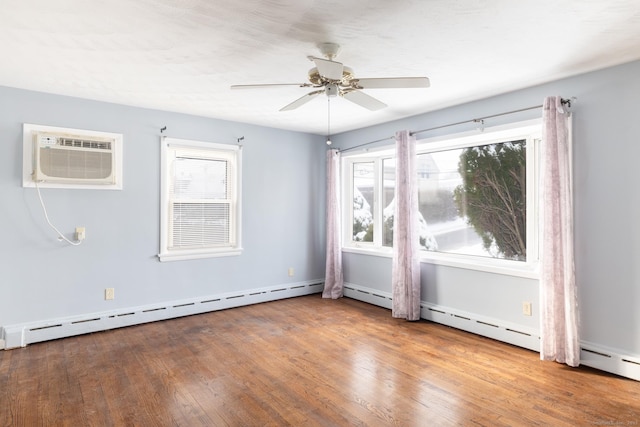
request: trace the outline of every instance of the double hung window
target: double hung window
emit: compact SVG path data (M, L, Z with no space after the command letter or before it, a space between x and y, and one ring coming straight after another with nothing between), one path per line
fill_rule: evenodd
M160 259L163 261L233 255L237 255L241 252L240 239L240 151L238 146L204 143L166 138L163 142L161 221L162 226Z

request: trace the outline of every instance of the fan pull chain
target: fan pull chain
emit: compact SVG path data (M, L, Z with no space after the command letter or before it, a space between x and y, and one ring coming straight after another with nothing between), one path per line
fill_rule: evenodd
M327 124L328 122L327 129L327 138L326 143L327 145L331 145L332 143L331 139L330 124L331 119L330 116L331 111L330 108L330 97L327 97L328 107L328 117Z

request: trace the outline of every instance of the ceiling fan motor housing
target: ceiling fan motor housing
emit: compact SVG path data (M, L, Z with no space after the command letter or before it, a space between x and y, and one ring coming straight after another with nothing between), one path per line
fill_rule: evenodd
M317 68L314 67L309 70L308 75L308 79L312 84L322 86L328 81L332 81L322 76L321 76ZM354 76L353 70L349 67L343 65L342 79L336 82L341 84L345 86L349 85Z

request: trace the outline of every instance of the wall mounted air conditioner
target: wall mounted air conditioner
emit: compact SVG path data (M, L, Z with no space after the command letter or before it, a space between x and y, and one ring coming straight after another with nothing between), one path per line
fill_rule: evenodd
M34 133L34 146L35 152L34 179L39 182L74 183L83 184L115 184L114 168L115 164L114 153L115 142L113 138L88 137L79 135L70 135L46 133Z
M61 188L91 188L122 189L122 183L122 135L109 133L24 124L24 165L25 171L23 179L23 186L33 186L36 182L40 187Z

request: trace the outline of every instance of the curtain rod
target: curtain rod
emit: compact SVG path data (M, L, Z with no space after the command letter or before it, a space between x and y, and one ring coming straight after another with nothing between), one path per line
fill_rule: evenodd
M524 108L495 114L482 117L438 126L410 132L412 136L429 131L435 130L467 123L482 123L483 120L516 113L536 109L542 108L543 104ZM346 148L338 151L340 152L352 150L357 148L395 138L395 136L388 137ZM571 107L571 103L576 101L577 98L573 97L569 99L561 99L561 104Z
M343 150L338 150L338 152L348 151L351 150L364 146L391 139L394 139L395 137L396 136L391 136L389 137L383 138L378 140L372 141L354 146L349 148L341 149Z

